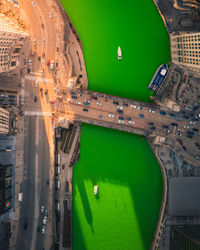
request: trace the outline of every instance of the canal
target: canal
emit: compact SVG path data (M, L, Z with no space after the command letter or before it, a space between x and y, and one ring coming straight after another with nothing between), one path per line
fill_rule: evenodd
M101 250L134 249L139 250L150 248L158 217L162 193L162 180L159 166L144 137L84 124L81 133L81 154L80 161L74 166L73 181L73 250ZM78 33L81 38L89 83L89 89L111 94L143 101L149 101L150 92L147 87L159 64L166 63L170 60L168 35L161 18L153 2L149 0L139 1L128 0L124 2L119 0L101 1L83 0L62 0L63 5ZM122 51L123 61L117 61L117 48L120 44ZM94 196L93 188L96 183L99 187L98 197Z

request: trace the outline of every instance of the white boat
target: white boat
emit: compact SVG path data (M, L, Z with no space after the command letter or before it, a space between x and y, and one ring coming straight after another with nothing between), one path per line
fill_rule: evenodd
M118 60L121 60L122 58L122 54L120 46L118 46Z
M94 188L94 194L97 195L98 191L98 185L95 185Z

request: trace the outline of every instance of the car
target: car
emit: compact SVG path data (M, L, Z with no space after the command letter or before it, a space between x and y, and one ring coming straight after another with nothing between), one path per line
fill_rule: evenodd
M45 89L45 93L47 96L48 92L48 89Z
M167 125L162 125L162 127L167 129L168 128L170 127Z
M75 95L71 96L72 99L77 99L77 96L73 96Z
M155 113L155 111L150 109L149 112L151 113Z
M55 66L54 61L52 60L50 60L50 69L53 70L54 70Z
M31 58L30 60L29 58L28 63L31 64L32 62Z
M9 102L15 102L15 100L13 99L8 99Z
M117 109L123 110L123 107L121 106L117 106Z
M40 232L40 226L37 227L37 232Z
M171 132L167 129L162 130L167 133Z
M176 126L177 128L178 124L176 123L171 123L172 126Z
M47 60L47 66L51 65L50 64L50 60Z
M49 17L52 18L53 18L53 15L50 11L49 13Z
M108 113L108 117L112 118L113 116L114 118L114 114L110 113L109 115Z
M44 206L42 204L41 209L42 214L44 211Z
M182 139L177 140L179 141L180 145L183 145L183 143Z
M185 150L183 151L187 151L187 150L186 146L182 146L182 148Z
M48 185L49 185L50 182L48 178L46 181L47 186Z
M25 231L28 227L28 223L26 222L24 222L24 229Z
M75 102L80 105L82 103L79 101Z
M42 229L42 233L44 236L45 232L45 226L43 226Z
M126 103L121 104L126 107L129 105Z
M36 45L37 40L35 38L33 41L34 46L35 45Z
M96 100L98 100L98 98L94 96L91 96L91 99Z
M79 97L83 97L83 95L82 94L78 94ZM74 93L75 93L75 92L74 91Z
M35 8L36 4L34 1L33 2L32 0L32 4Z
M97 102L97 105L102 106L102 103L101 102Z
M71 91L70 94L71 95L76 95L76 92L75 91Z
M43 219L43 225L46 225L47 221L47 217L45 216Z
M90 103L86 102L83 102L84 105L90 106Z
M125 120L118 120L118 123L122 123L123 125L124 121Z
M44 37L42 41L43 41L44 44L46 41L46 39Z
M34 96L34 101L36 104L37 100L37 96Z
M16 103L9 103L12 105L16 106Z
M104 116L100 115L99 117L100 119L104 119Z
M45 27L43 23L41 25L42 29L46 28Z
M143 110L143 107L138 107L138 110Z
M137 108L137 106L135 105L131 105L132 108Z
M199 131L199 129L195 128L191 129L194 131Z
M91 101L89 99L85 99L85 103L86 102L90 103Z
M120 117L119 115L119 120L124 120L124 117Z
M1 97L5 97L6 99L7 95L3 94L1 94Z
M134 123L134 121L128 121L128 123L133 125Z
M154 122L148 122L148 125L154 125Z
M141 118L144 118L144 115L142 114L137 115Z
M48 217L48 211L46 209L44 213L46 218Z
M44 69L43 68L40 72L40 73L43 77L44 73Z
M118 105L119 103L120 102L114 101L113 100L113 104Z
M192 139L194 137L191 135L187 135L187 137Z
M84 112L88 112L89 110L84 108L83 110Z
M175 114L173 113L169 113L170 118L171 117L175 117Z
M149 128L152 130L156 130L156 128L157 127L153 126Z
M28 74L32 71L31 70L30 68L27 68L27 72Z
M35 85L37 88L38 84L38 80L35 80Z
M166 115L166 112L162 111L160 111L161 116L162 115Z
M133 120L129 117L124 118L129 121L131 120Z
M123 113L123 110L117 110L118 113Z
M187 134L192 135L194 135L194 132L192 131L187 131Z

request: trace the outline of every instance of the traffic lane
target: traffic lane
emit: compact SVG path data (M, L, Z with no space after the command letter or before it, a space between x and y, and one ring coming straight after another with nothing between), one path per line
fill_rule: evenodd
M37 237L35 247L36 245L36 249L42 249L42 248L44 241L44 236L41 231L42 230L44 213L41 212L41 206L44 206L44 210L48 209L49 192L48 188L49 188L46 183L46 180L49 179L49 171L50 157L49 150L50 152L48 140L46 133L46 129L45 125L44 120L45 119L41 118L39 120L39 129L40 127L39 134L39 141L38 148L39 156L38 154L39 162L39 168L38 172L39 176L39 196L40 194L39 201L39 218L38 222L39 232L37 232ZM50 123L50 118L49 121Z
M19 229L18 234L17 245L16 249L30 249L32 239L33 229L34 212L35 198L35 181L34 183L35 177L34 179L35 173L35 143L34 134L36 126L33 117L26 117L27 121L27 135L25 135L25 153L24 151L25 156L24 161L25 159L25 165L27 170L26 173L26 178L23 182L23 200L21 204L20 215ZM25 223L27 223L27 230L25 227L24 229Z
M23 8L29 18L30 25L32 32L33 39L38 39L42 37L41 26L40 17L39 19L37 8L32 5L30 1L23 1ZM39 55L41 52L41 50L39 46L38 45L37 52Z
M54 60L56 51L56 38L55 34L56 32L55 28L54 19L49 17L50 8L48 5L47 1L38 1L38 3L37 3L41 11L42 19L44 26L44 30L46 42L45 42L46 47L45 52L47 60Z

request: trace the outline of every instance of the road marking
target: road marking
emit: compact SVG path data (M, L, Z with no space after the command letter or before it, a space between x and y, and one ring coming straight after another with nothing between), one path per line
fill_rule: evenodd
M35 145L38 146L39 136L38 127L39 119L36 119L36 134L35 141Z
M50 116L53 114L50 112L44 112L30 111L25 111L25 115L30 116Z
M39 162L38 158L38 154L36 154L35 157L35 185L36 183L35 188L35 207L34 211L35 211L33 223L33 235L31 245L31 250L35 250L36 237L37 231L37 227L39 215L39 208L38 203L39 199L38 195L39 197L38 190L38 166ZM36 128L36 136L38 131L37 128L36 126Z
M28 80L39 80L44 82L53 83L54 83L53 79L40 77L39 78L35 76L25 75L25 79Z

